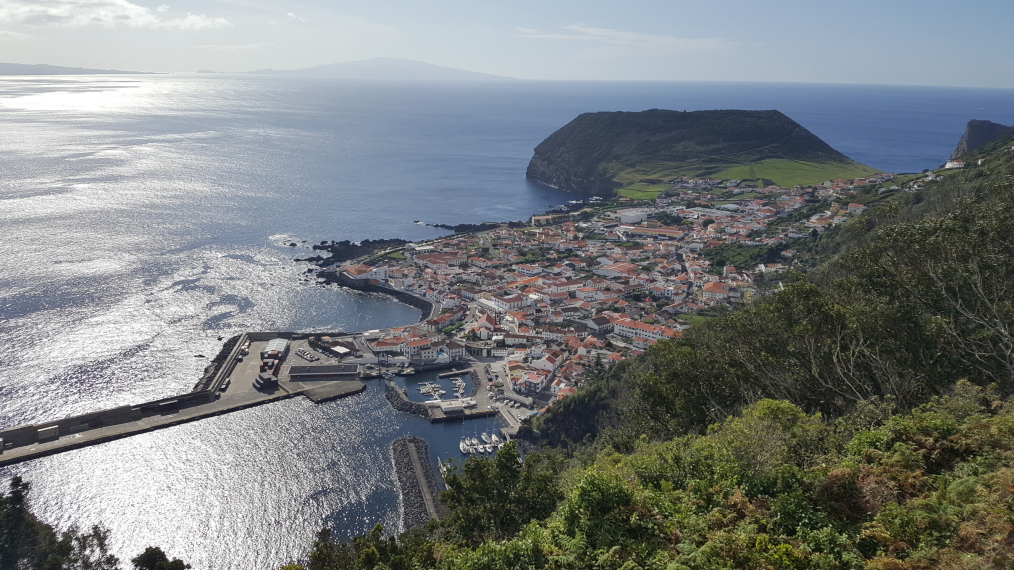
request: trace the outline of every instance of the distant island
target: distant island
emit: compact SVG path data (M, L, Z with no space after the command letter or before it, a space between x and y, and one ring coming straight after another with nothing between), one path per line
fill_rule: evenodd
M75 67L67 67L44 64L32 64L0 63L0 75L84 75L107 74L149 74L152 72L127 71L108 69L104 70Z
M870 176L880 171L852 160L779 111L718 110L686 112L654 109L640 112L603 112L582 114L537 145L526 174L527 178L562 190L588 195L611 195L614 191L621 196L632 198L652 198L669 187L672 180L682 177L733 179L783 187L822 182L826 180Z
M336 63L292 70L261 69L247 72L253 74L291 75L359 79L454 81L496 81L511 80L511 78L436 65L420 61L404 59L379 57L366 60Z

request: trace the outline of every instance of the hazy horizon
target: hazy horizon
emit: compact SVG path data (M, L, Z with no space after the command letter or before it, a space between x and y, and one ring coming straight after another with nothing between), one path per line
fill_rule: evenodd
M789 0L761 5L743 0L720 0L708 3L646 1L626 3L568 1L550 4L522 1L505 5L483 5L447 0L420 5L383 1L370 4L321 0L269 3L253 0L1 0L0 13L0 60L10 63L156 72L291 70L384 57L415 60L466 71L528 80L691 81L810 83L1014 88L1014 42L1005 26L1014 19L1014 5L972 0L956 11L953 4L935 0L904 6L865 0L830 7Z

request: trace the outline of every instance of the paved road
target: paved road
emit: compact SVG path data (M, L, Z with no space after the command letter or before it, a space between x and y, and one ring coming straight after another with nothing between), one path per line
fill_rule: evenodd
M477 390L475 399L480 409L485 409L489 405L496 405L500 416L508 425L505 432L513 436L516 434L521 424L520 420L516 414L517 410L506 407L503 403L492 400L486 387L491 379L485 371L486 362L475 360L473 363L473 370L475 370L479 378L480 388ZM504 382L504 388L509 391L509 382ZM495 368L498 364L494 363L488 363ZM526 414L528 410L522 408Z

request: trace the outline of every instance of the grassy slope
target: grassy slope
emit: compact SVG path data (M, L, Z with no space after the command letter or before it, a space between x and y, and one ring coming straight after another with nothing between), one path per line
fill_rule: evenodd
M719 178L763 182L770 181L782 187L820 183L832 179L865 177L881 172L876 169L859 163L813 162L784 159L767 159L744 164L710 165L706 167L676 163L656 163L640 164L635 167L618 170L612 178L623 186L616 193L623 198L649 199L668 188L668 184L659 182L682 176Z
M827 180L866 177L880 172L878 170L859 163L846 164L832 163L820 163L789 160L772 159L729 168L718 173L715 177L722 178L749 180L756 180L763 179L770 180L782 187L790 187L799 184L803 185L820 183Z

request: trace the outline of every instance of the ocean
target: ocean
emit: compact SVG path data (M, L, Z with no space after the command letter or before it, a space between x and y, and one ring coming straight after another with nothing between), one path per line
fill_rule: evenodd
M716 83L518 82L430 84L214 75L0 77L0 429L187 392L226 338L243 330L361 330L415 322L419 311L381 297L319 287L305 280L306 265L292 261L321 240L382 238L427 239L444 232L415 222L454 224L523 219L574 197L524 180L525 169L536 144L580 113L607 110L778 109L856 161L890 172L916 172L945 162L970 118L1014 124L1014 91L947 88ZM435 425L391 410L376 383L361 395L321 405L294 399L0 469L0 480L18 474L33 483L32 506L45 521L61 526L102 523L111 529L114 550L125 560L154 544L202 569L262 569L300 558L322 525L346 538L378 524L399 531L399 508L388 444L398 436L413 432L430 442L431 458L457 456L458 437L492 428L495 422Z

